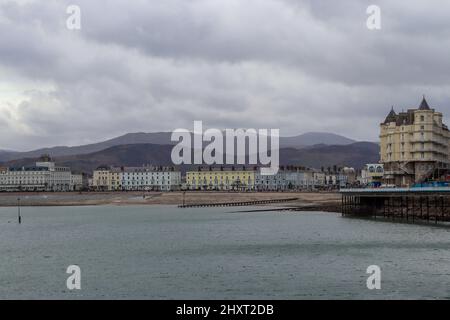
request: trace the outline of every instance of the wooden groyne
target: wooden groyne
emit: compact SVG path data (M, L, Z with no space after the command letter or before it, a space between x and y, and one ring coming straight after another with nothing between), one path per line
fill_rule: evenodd
M423 222L450 222L450 188L445 187L443 188L410 188L376 189L351 189L341 190L342 200L341 206L343 215L373 217L382 217L394 220L401 220Z
M286 198L284 199L278 199L262 200L250 201L236 202L216 203L212 203L190 204L180 205L177 207L182 208L186 208L207 207L227 207L248 206L262 205L266 204L281 203L289 202L298 200L298 198Z

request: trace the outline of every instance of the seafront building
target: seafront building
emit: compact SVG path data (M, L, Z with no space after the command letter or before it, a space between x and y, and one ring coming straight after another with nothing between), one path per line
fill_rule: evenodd
M71 176L71 189L74 191L80 191L87 190L89 186L88 180L88 176L86 174L82 173L78 174L79 173L72 173Z
M324 172L316 170L314 170L313 173L313 182L315 187L320 189L324 187L325 185L325 180L326 176Z
M143 190L166 191L178 190L181 186L181 172L173 167L155 167L151 166L149 167L131 167L125 168L122 172L122 188L125 190ZM117 178L120 178L120 174L116 173Z
M93 171L92 186L95 190L100 191L104 191L113 190L111 186L111 179L110 168L106 166L101 166L97 168L97 169Z
M346 174L338 172L339 173L329 173L325 175L325 187L329 189L336 189L346 187L348 184L348 177Z
M361 186L380 186L382 183L383 178L384 174L384 168L383 164L378 164L374 163L376 164L366 164L362 170L361 169L361 174L358 178L358 180Z
M255 176L255 187L257 191L282 191L290 189L293 189L294 185L297 185L297 181L295 181L295 177L292 175L288 178L292 179L288 182L287 179L287 175L285 171L280 169L275 175L262 175L259 169Z
M20 168L0 168L0 191L49 191L51 178L51 173L48 168L42 167L24 167Z
M276 175L262 175L259 169L256 174L256 180L255 182L257 191L278 191L311 190L318 188L323 187L325 175L310 169L291 166L281 167Z
M79 176L73 177L69 167L60 167L56 166L49 156L43 156L35 165L30 167L8 168L4 167L0 168L0 191L72 191L76 189L81 189Z
M432 178L437 179L448 171L450 160L449 146L450 144L450 133L447 126L442 122L443 115L430 107L424 97L420 105L417 109L409 109L405 112L396 113L393 107L387 116L384 122L380 124L380 152L381 162L384 166L384 173L383 182L388 185L405 186L409 186L415 183L420 183Z
M181 185L181 172L173 167L150 166L136 167L112 167L102 166L93 171L92 187L94 190L101 191L169 191L178 190Z
M325 185L325 173L313 169L290 166L281 166L276 175L265 175L261 174L261 168L255 167L243 168L230 167L201 167L186 173L186 179L185 188L189 190L205 190L228 191L293 191L322 189Z
M206 190L229 191L233 190L236 191L250 191L255 190L255 181L257 169L253 167L249 168L222 167L218 168L209 167L207 168L199 167L195 170L186 172L186 188L189 190Z
M128 183L124 181L125 172L125 168L124 167L116 168L118 167L114 167L109 170L108 185L107 183L108 188L106 189L113 191L119 191L125 189L125 185ZM127 170L129 170L128 167Z
M57 166L49 158L38 161L35 166L30 167L12 168L0 167L0 191L80 191L84 190L107 191L173 191L177 190L246 191L308 191L326 189L334 189L347 186L352 179L354 170L350 168L340 169L338 173L327 172L302 167L286 166L281 166L276 175L262 175L259 167L238 168L232 167L199 167L186 173L185 179L182 180L181 172L173 167L152 166L132 167L115 167L101 166L94 170L92 177L82 174L71 172L70 168Z

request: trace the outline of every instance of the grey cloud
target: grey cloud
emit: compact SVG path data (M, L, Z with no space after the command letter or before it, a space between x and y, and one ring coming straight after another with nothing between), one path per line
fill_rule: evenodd
M282 134L296 134L308 131L333 131L356 139L375 140L378 134L378 125L393 104L399 109L417 106L422 93L426 93L432 105L449 115L450 44L448 16L450 4L443 1L378 1L382 11L382 30L375 32L365 29L367 1L283 0L179 0L126 2L117 0L103 1L77 0L82 10L82 30L74 32L65 29L66 7L70 1L47 1L41 0L22 5L9 1L0 3L0 68L0 84L11 76L38 83L32 92L22 90L23 102L13 102L0 95L0 110L9 110L10 116L3 118L1 133L0 149L27 149L43 146L92 142L128 132L172 130L179 127L192 128L192 120L203 120L206 126L224 128L243 127L282 128Z

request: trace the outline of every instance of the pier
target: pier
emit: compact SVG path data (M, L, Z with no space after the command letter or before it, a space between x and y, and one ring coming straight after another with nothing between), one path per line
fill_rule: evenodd
M180 205L177 207L182 208L189 208L210 207L227 207L248 206L262 205L266 204L281 203L289 202L298 200L298 198L287 198L283 199L279 199L261 200L251 201L235 202L217 203L213 203L191 204L186 204Z
M342 216L378 217L382 217L395 220L400 219L413 222L450 222L450 187L435 188L431 187L429 188L407 188L351 189L344 189L340 191L342 198Z

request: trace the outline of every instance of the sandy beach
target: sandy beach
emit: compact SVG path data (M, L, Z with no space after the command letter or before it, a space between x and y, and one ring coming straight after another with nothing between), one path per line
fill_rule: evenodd
M21 206L75 206L98 205L178 205L183 203L183 192L81 192L83 193L74 192L70 193L4 193L0 194L0 207L13 206L17 206L19 197ZM325 192L241 192L196 192L185 192L185 204L251 201L293 198L298 198L298 200L285 203L279 203L265 206L280 208L294 208L298 210L319 211L335 211L339 209L340 205L340 197L339 193Z

